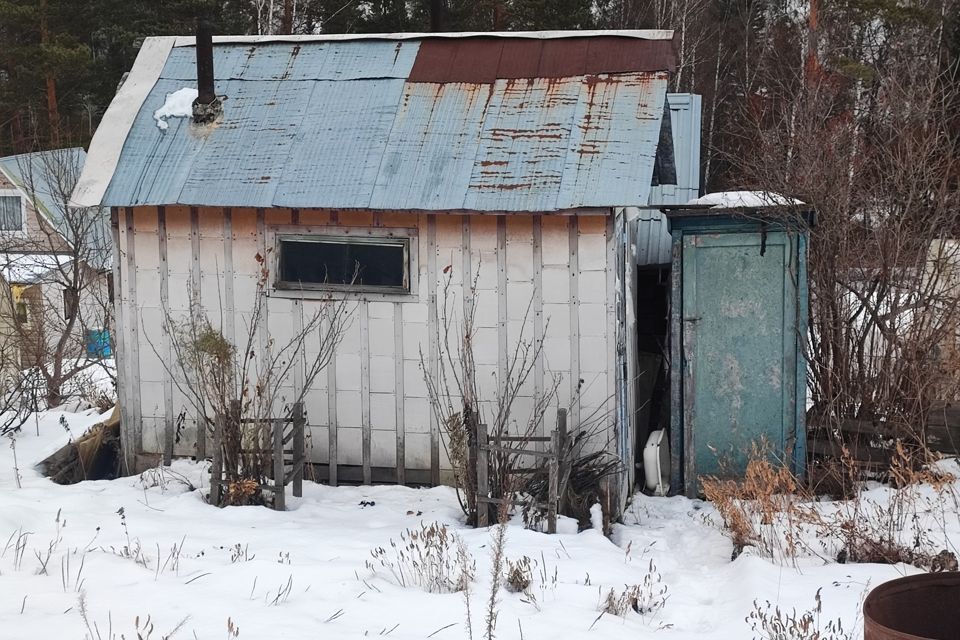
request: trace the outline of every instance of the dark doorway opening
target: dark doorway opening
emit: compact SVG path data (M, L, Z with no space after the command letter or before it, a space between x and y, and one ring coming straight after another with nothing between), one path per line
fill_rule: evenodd
M651 432L661 429L669 430L670 418L669 356L670 270L669 265L639 266L637 273L637 316L638 360L636 387L637 391L636 440L635 463L638 471L642 469L643 451ZM643 473L637 473L638 482L643 486Z

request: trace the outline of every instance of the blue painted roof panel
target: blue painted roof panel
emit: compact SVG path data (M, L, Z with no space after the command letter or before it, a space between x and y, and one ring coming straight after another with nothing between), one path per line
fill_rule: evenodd
M274 202L278 206L307 208L317 206L320 193L325 207L340 208L356 207L358 203L370 202L396 113L396 108L404 88L403 79L379 79L360 82L317 82L310 100L306 107L297 136L290 144L290 151Z
M160 77L143 104L128 135L103 202L111 206L182 204L203 206L316 207L432 210L543 211L646 203L666 89L666 74L645 72L565 78L500 79L492 83L436 83L404 81L416 57L417 41L363 41L216 45L217 93L225 96L223 119L213 125L197 127L187 118L167 118L168 129L160 130L152 115L174 90L195 86L193 47L174 47Z
M392 78L407 79L413 65L419 45L417 41L332 41L311 43L272 43L252 45L218 45L214 47L214 66L217 79L258 80L342 80ZM194 47L173 47L160 78L196 82L196 55Z

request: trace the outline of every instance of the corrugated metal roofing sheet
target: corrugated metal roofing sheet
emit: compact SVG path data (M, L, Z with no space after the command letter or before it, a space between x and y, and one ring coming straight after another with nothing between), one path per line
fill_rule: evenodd
M152 116L171 92L195 84L193 47L174 47L131 127L103 203L112 206L178 204L218 206L372 208L432 210L543 211L646 203L667 84L667 71L587 75L564 78L499 79L491 83L426 83L406 80L417 58L420 42L374 40L215 45L216 93L226 96L222 121L200 128L185 118L169 118L169 129L159 130Z

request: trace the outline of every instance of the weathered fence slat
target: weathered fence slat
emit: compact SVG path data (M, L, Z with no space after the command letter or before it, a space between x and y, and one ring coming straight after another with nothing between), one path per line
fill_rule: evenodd
M305 434L306 420L302 403L295 403L291 406L290 415L284 418L257 419L240 417L240 403L236 401L231 403L232 421L240 425L268 425L270 429L269 440L272 459L272 482L259 487L259 490L273 492L273 508L277 510L285 510L285 485L292 482L294 497L302 497L302 485L306 463L305 446ZM215 419L213 460L211 467L211 478L210 503L219 504L223 494L223 462L222 439L227 420L225 416L217 415ZM242 449L239 453L250 454L262 453L261 449ZM289 449L284 446L289 443L293 443Z
M481 498L489 498L488 468L489 460L488 449L480 445L488 442L487 428L486 424L477 424L477 468L476 466L478 504L477 515L477 527L485 527L489 525L489 511L487 507L480 508L480 504L485 504L485 502L481 502Z
M489 453L500 453L517 456L524 456L545 460L548 478L548 494L546 503L539 503L537 507L545 509L547 517L547 533L556 534L561 481L565 484L565 470L562 451L566 440L566 409L559 409L556 428L549 437L495 436L491 439L484 424L477 425L475 443L471 444L469 457L470 463L476 470L477 483L476 492L477 516L477 527L489 526L490 521L488 504L503 504L504 497L496 498L490 496L488 475ZM543 471L543 467L517 467L505 470L506 475L527 475ZM532 442L550 442L549 452L529 449L519 446L508 446L502 443L519 443L523 445ZM529 505L529 501L511 499L507 502L514 505Z

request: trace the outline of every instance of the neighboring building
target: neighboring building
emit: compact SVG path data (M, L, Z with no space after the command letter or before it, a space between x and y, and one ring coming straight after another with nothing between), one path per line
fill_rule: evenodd
M51 357L51 353L59 348L65 357L74 359L107 355L103 348L91 348L94 340L103 340L109 333L109 289L111 249L108 238L108 220L101 209L73 210L66 204L85 160L85 152L78 147L0 158L0 277L3 283L3 301L0 311L3 368L8 372L33 366ZM61 348L57 344L64 333L69 335Z
M305 394L312 460L322 480L338 481L439 483L449 465L420 367L438 368L436 336L443 311L443 284L451 276L454 307L476 309L474 345L481 396L491 398L520 336L543 341L543 353L516 409L522 421L553 376L561 377L559 404L569 407L572 428L591 419L601 426L596 444L624 458L624 483L633 480L638 421L637 306L644 286L636 271L638 246L660 246L664 225L644 224L642 206L683 201L698 191L699 97L667 94L669 74L676 65L672 31L369 35L365 36L218 37L213 48L212 70L223 109L210 124L192 120L182 98L198 90L194 37L148 38L98 130L74 197L78 205L111 207L114 235L121 407L126 463L139 468L176 455L202 455L208 444L197 436L196 418L172 378L164 317L188 312L190 290L231 341L244 334L264 256L271 277L264 333L282 345L318 298L332 295L357 301L353 322L330 368ZM368 276L362 286L350 285L349 268L356 260ZM670 265L670 253L658 254L644 263ZM477 272L476 291L462 284ZM668 340L665 308L661 342ZM554 428L551 414L542 429Z

